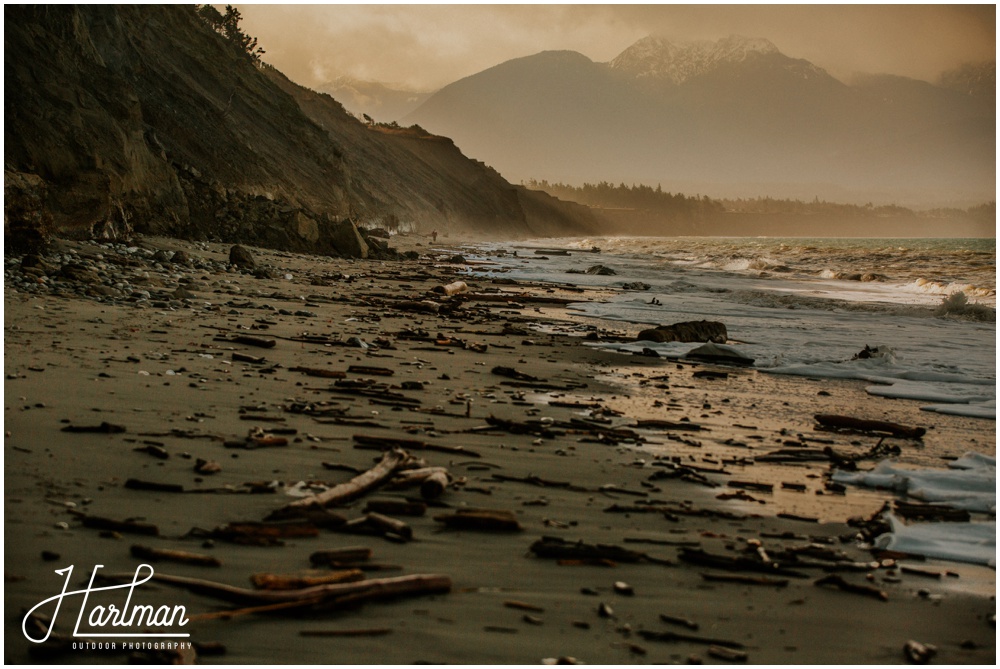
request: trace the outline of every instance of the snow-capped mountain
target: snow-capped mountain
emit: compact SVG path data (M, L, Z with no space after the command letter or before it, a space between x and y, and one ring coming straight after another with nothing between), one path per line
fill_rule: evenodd
M671 42L661 37L649 36L639 40L620 54L609 63L611 68L637 77L661 80L679 84L713 69L722 64L737 63L762 55L779 53L777 47L765 38L748 38L734 35L717 41Z

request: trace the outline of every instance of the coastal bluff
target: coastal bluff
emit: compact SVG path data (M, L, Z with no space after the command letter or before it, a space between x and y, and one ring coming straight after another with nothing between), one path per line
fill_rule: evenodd
M269 65L256 63L237 52L188 6L9 6L5 8L5 238L9 248L30 246L52 233L79 238L122 239L136 232L339 256L357 256L359 245L344 246L345 227L411 226L497 237L522 237L552 234L591 234L600 223L586 208L508 183L498 172L463 155L451 140L414 129L362 124L331 97L300 87Z

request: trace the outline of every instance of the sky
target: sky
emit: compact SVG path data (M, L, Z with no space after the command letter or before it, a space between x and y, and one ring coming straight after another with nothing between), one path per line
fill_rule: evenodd
M267 51L263 59L299 83L314 89L340 76L387 83L414 90L432 90L505 61L547 50L576 50L598 62L608 61L640 38L652 34L678 41L721 38L733 34L770 39L786 56L807 59L846 82L856 72L894 74L928 80L964 62L995 59L996 29L995 5L649 5L381 5L277 4L273 5L237 5L244 17L243 27Z

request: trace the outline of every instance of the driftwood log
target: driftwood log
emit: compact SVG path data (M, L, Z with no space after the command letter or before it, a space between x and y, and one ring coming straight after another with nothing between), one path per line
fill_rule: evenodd
M449 576L434 574L421 574L334 584L326 584L291 590L254 590L202 579L159 573L152 575L154 581L183 588L191 592L243 605L267 605L306 601L330 605L351 604L397 597L445 593L450 591L452 584ZM116 582L126 582L135 576L131 573L111 573L104 576L104 580Z
M378 464L347 482L333 487L321 493L300 499L290 503L272 513L271 517L278 518L293 517L312 507L324 507L342 504L354 500L388 480L395 472L409 457L406 451L395 448L386 452Z
M897 437L912 439L921 439L926 433L926 429L921 427L912 427L890 422L884 421L862 419L846 416L826 414L818 414L814 417L821 427L831 429L847 429L868 432L885 433Z

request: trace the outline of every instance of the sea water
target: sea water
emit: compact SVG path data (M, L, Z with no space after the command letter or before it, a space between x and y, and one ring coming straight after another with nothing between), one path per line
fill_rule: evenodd
M869 239L608 237L554 239L516 244L481 244L470 249L480 254L470 272L477 275L622 289L605 300L574 303L567 307L582 315L645 327L701 319L725 323L730 343L755 360L755 368L766 373L864 380L871 396L918 399L922 409L983 419L984 429L994 431L996 414L996 255L994 239ZM975 510L995 514L995 453L966 455L972 464L951 470L911 470L886 461L867 474L840 473L845 483L886 487L929 499L954 501L955 487L964 495L971 476L983 491L970 503ZM885 545L938 558L995 565L995 522L904 524L893 518L893 531L878 540ZM650 348L665 356L681 356L699 344L661 343L592 344L628 352ZM614 275L584 273L597 264L614 270ZM545 248L569 251L570 256L544 253Z
M647 326L706 319L725 323L731 343L753 359L759 371L822 378L860 379L872 383L866 388L871 395L921 400L922 409L995 420L996 380L996 256L994 239L869 239L608 237L553 239L515 245L483 244L476 247L491 264L472 266L477 274L618 289L636 282L650 286L647 290L626 290L608 300L583 302L568 307L581 315ZM606 344L625 350L653 349L666 356L682 355L697 344ZM615 271L615 275L580 274L598 263ZM568 249L570 256L537 254L538 249ZM859 357L866 346L877 353Z

